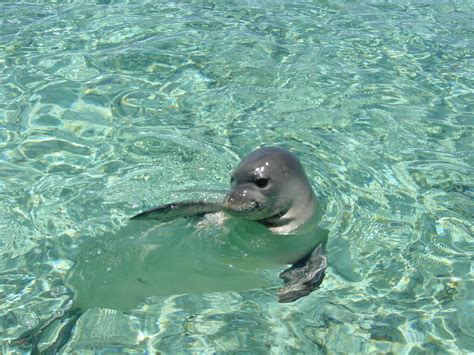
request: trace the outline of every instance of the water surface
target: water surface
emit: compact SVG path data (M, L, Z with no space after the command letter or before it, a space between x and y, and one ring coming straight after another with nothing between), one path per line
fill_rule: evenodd
M299 156L325 209L321 227L329 230L328 252L330 265L322 289L293 304L277 304L274 292L265 288L242 292L201 293L149 299L126 312L93 307L82 315L64 351L204 352L245 351L254 353L321 352L402 352L421 353L474 351L473 185L474 61L473 3L466 1L399 1L313 1L142 2L138 5L122 1L16 2L4 1L0 6L0 258L0 350L5 353L19 349L11 340L67 308L74 293L66 288L67 276L88 246L107 245L109 238L127 227L129 217L146 208L176 200L202 197L202 193L181 191L226 190L230 172L243 155L264 144L285 146ZM196 229L196 225L168 224L168 233ZM52 340L59 324L42 339L45 344Z

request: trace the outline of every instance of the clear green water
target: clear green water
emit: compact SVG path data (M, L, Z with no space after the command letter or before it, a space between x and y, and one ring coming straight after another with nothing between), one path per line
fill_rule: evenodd
M146 226L130 227L128 218L144 208L204 194L178 192L227 188L229 173L244 154L263 144L284 146L298 154L325 208L322 227L329 230L328 252L330 265L322 289L293 304L277 304L274 290L266 288L245 292L226 292L150 298L125 312L91 307L80 319L65 351L206 352L246 351L254 353L390 351L408 353L474 352L474 243L473 238L474 190L474 4L470 1L316 1L141 2L139 6L122 1L74 2L1 2L0 9L0 352L19 350L11 341L27 330L67 308L72 295L65 287L69 272L94 245L113 248L113 236L136 238ZM184 232L196 238L219 237L219 229L180 222L154 227L185 242ZM55 327L43 339L44 344L54 338ZM140 243L131 243L131 253L140 251ZM278 288L276 273L269 277Z

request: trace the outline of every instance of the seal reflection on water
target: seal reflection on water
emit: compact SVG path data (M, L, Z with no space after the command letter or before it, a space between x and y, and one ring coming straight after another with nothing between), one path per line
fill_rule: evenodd
M253 151L244 158L233 172L231 178L231 189L222 202L188 201L167 204L139 214L130 219L135 220L151 219L166 220L181 217L188 217L223 211L229 215L258 222L264 225L275 234L274 244L288 244L288 248L272 248L275 260L293 266L279 274L285 285L278 293L279 302L291 302L309 294L321 284L327 264L322 241L316 238L316 229L320 214L319 204L301 164L293 154L283 148L275 147L265 147Z

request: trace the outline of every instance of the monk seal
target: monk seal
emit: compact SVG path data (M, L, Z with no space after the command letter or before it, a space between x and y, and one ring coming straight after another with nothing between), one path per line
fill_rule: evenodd
M279 302L290 302L309 294L321 284L327 264L327 258L324 252L324 241L315 237L317 224L320 218L320 209L318 201L301 164L294 154L280 147L262 147L250 153L240 162L231 175L231 188L223 200L218 202L194 201L186 201L167 204L141 213L131 218L133 220L141 220L150 219L167 220L180 217L189 217L218 212L223 212L232 216L258 222L267 227L274 234L265 246L280 262L294 265L280 274L286 286L278 291Z
M319 204L302 166L297 157L285 149L277 147L263 147L252 152L243 158L231 175L231 188L222 201L213 202L205 201L186 201L167 204L141 213L130 219L135 220L151 219L166 220L182 217L192 217L210 213L223 212L231 216L257 222L266 227L270 235L257 235L248 237L249 245L265 251L261 254L271 254L281 263L293 265L279 274L285 285L278 292L279 302L291 302L307 295L319 287L323 280L327 266L327 258L324 251L325 233L319 233L317 227L320 216ZM61 316L48 319L37 327L27 331L15 341L16 344L31 345L33 353L39 353L40 340L58 318L65 324L60 330L54 343L49 345L45 353L56 353L66 344L78 319L84 311L79 302ZM79 271L79 276L83 278L83 274ZM232 278L231 282L239 282ZM245 243L240 245L245 248Z

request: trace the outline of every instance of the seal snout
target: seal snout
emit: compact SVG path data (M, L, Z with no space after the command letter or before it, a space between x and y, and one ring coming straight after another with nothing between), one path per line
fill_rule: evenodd
M249 199L247 190L234 190L227 195L224 200L224 208L232 214L239 214L246 213L244 214L250 213L261 207L261 203L253 199Z
M232 210L239 209L235 207L242 204L243 197L245 197L245 194L243 194L239 191L233 190L235 191L231 191L225 198L224 201L224 205L226 209Z
M235 199L235 192L230 192L232 193L227 194L224 199L224 207L228 210L234 201Z

